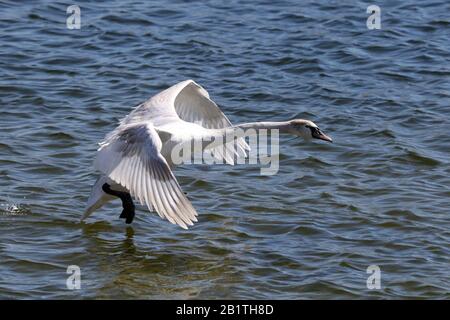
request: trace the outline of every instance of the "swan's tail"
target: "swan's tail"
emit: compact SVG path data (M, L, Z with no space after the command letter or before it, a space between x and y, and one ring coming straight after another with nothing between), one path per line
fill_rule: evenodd
M82 221L91 215L94 211L98 209L111 200L115 198L114 197L105 193L102 189L103 184L108 182L109 179L105 176L100 176L95 183L92 189L91 193L87 202L86 208L81 220Z

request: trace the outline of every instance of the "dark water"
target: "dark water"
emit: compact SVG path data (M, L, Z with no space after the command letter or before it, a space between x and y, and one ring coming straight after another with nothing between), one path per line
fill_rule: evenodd
M67 2L33 1L26 2L4 1L0 2L0 298L289 298L449 298L450 120L450 54L449 1L380 1L382 30L367 30L367 7L372 1L152 1L93 3L75 1L81 8L81 30L69 30L65 27ZM280 147L281 165L277 176L260 176L258 166L186 166L177 168L175 173L200 215L200 221L187 232L140 208L131 228L118 219L120 202L110 204L82 225L79 220L96 174L91 167L97 144L133 106L166 87L190 77L205 87L233 122L284 120L296 117L312 119L334 138L335 144L306 143L283 136ZM81 291L66 289L67 266L79 265L82 275ZM368 290L366 268L373 263L381 268L381 290Z

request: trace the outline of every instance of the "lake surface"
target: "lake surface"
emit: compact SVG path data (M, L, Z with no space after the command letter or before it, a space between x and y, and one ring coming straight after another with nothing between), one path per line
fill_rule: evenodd
M75 2L81 7L81 30L66 29L67 3L51 1L0 2L0 298L127 299L185 299L250 298L271 299L450 298L450 134L450 34L448 1L388 1L377 3L381 8L381 30L369 30L366 26L368 1L137 1L126 3L117 0L106 3ZM92 166L98 142L134 107L157 92L190 77L203 86L234 123L305 118L312 120L334 139L333 145L321 142L306 143L283 136L280 142L280 170L276 176L262 176L258 165L225 166L187 165L175 169L177 178L200 215L198 223L186 231L140 208L131 227L119 219L121 201L112 202L83 223L78 222L97 174ZM68 265L78 265L81 270L81 290L67 290ZM366 285L368 265L377 265L381 272L381 289L369 290Z

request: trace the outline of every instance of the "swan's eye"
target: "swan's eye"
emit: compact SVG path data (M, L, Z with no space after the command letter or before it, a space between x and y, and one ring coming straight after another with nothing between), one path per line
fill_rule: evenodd
M311 135L314 137L320 134L321 133L319 128L315 127L312 127L310 126Z

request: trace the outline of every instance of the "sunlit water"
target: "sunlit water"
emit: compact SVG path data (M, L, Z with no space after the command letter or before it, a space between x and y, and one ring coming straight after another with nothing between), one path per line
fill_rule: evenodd
M377 3L381 8L381 30L366 29L367 7L372 2L358 1L151 1L92 3L76 1L81 8L81 30L66 29L66 2L44 1L2 1L0 9L0 298L264 298L282 299L315 298L449 298L450 118L449 68L450 58L448 1L389 1ZM117 200L96 213L85 223L78 222L96 175L92 165L98 142L137 104L165 88L189 77L202 84L233 122L284 120L296 117L311 119L335 139L333 144L317 142L306 144L283 136L280 145L280 172L274 176L260 176L259 166L181 166L174 173L200 215L198 223L187 232L140 208L131 227L119 219L121 204ZM368 265L378 265L381 270L381 290L369 290L366 286ZM67 290L67 266L76 265L81 268L81 290Z

